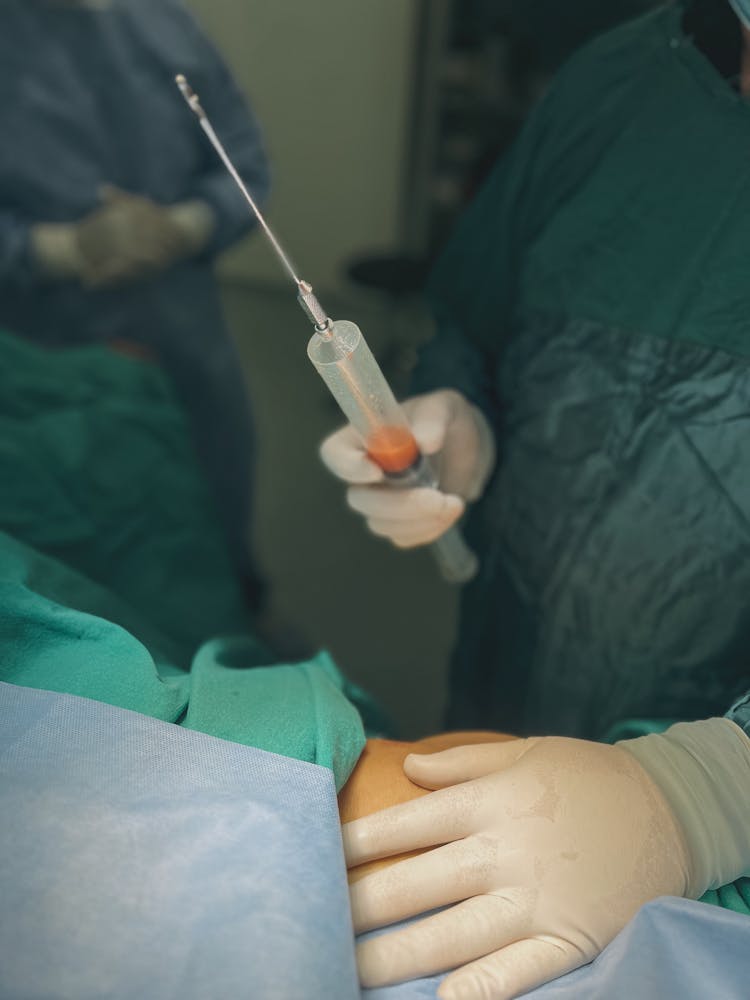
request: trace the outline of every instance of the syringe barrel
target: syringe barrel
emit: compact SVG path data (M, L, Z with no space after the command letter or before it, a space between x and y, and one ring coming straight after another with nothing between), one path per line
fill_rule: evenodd
M409 425L378 364L356 324L346 321L336 321L328 332L314 334L308 345L308 355L347 418L366 442L383 427L398 427L408 431Z
M389 481L396 487L435 487L437 482L429 463L420 453L403 410L397 402L378 364L356 324L346 321L335 321L330 330L314 334L308 345L308 356L351 424L360 435L370 458L384 470ZM476 557L466 546L458 529L454 527L434 542L431 547L445 579L454 582L466 582L476 574L478 564Z

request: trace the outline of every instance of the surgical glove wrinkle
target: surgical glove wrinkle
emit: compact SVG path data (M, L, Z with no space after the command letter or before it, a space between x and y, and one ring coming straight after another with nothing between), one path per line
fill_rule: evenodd
M633 756L621 748L562 738L543 738L458 748L427 756L410 755L404 764L408 778L435 793L347 824L343 833L348 866L419 848L436 848L363 878L350 888L356 931L384 926L444 906L449 907L402 928L362 942L357 948L361 983L371 988L455 968L438 989L442 1000L507 1000L591 961L646 901L661 895L685 895L692 877L685 837L660 790Z
M122 284L161 270L179 257L185 239L181 228L175 224L167 207L160 205L145 197L108 186L102 190L102 205L76 226L76 240L84 263L81 279L84 284L94 287Z
M207 243L214 229L215 219L209 206L197 199L165 207L145 197L105 185L101 192L101 205L77 223L40 225L31 230L31 247L42 273L54 280L79 280L86 288L112 287L127 284L160 272L179 260L199 254Z
M396 547L407 548L430 544L452 527L464 512L466 502L472 502L481 495L494 466L495 452L493 433L484 415L458 392L445 389L404 401L403 408L422 453L431 457L438 478L438 489L413 489L391 490L382 487L384 476L382 471L367 455L360 437L351 426L346 426L327 438L321 446L321 456L324 463L337 477L352 485L346 497L350 506L365 517L368 527L374 534L389 539Z

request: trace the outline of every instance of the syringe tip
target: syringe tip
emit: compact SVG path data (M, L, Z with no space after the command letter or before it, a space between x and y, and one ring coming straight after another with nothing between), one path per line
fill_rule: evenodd
M303 310L319 332L326 330L331 327L331 322L315 295L311 285L306 281L294 278L297 283L298 291L297 299Z

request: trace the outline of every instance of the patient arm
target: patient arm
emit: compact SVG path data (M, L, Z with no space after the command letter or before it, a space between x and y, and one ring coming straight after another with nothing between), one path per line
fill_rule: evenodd
M339 811L342 824L386 808L430 793L426 790L412 783L403 772L403 761L409 753L432 753L458 746L510 740L512 736L490 732L473 731L440 734L414 742L405 742L377 739L369 740L351 776L339 795ZM349 872L349 882L353 883L378 869L422 852L413 852L363 864Z

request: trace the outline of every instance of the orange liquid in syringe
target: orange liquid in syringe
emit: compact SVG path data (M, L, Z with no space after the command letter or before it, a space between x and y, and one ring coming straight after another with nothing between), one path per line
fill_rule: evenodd
M385 426L375 431L367 437L365 444L368 457L387 473L398 473L403 472L415 464L419 456L419 450L416 440L408 428L400 426Z

